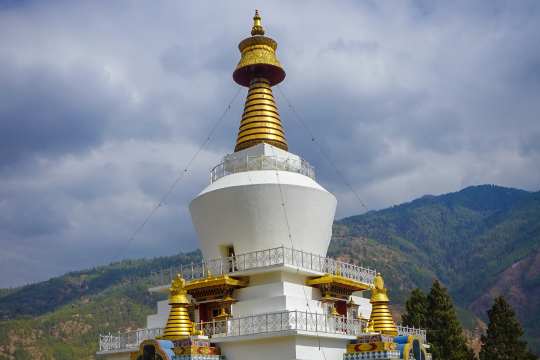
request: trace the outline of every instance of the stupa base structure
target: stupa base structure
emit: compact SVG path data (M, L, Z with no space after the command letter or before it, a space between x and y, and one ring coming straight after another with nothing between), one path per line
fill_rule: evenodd
M171 270L170 274L175 273L172 284L150 288L155 292L169 292L169 299L158 303L158 313L148 316L147 328L116 335L103 335L100 340L100 350L97 355L101 359L135 359L153 346L163 359L209 359L248 360L256 353L258 360L275 360L317 359L337 360L360 359L430 359L423 346L422 355L410 355L425 343L425 331L395 325L390 312L383 278L372 270L287 248L277 248L225 258L220 262L213 260ZM157 278L170 281L165 274L160 274ZM371 299L363 297L363 292L371 292Z

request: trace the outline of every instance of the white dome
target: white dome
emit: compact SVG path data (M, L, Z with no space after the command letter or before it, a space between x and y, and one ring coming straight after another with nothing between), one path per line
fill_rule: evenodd
M257 170L238 172L222 177L205 188L190 204L190 211L199 239L204 257L209 259L227 256L228 247L233 246L236 254L282 246L289 247L325 256L330 242L335 211L337 202L334 196L309 177L295 172L271 170ZM291 236L289 240L289 228Z

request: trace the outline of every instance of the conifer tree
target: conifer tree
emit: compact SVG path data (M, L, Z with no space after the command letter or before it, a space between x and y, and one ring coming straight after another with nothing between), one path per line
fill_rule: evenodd
M436 279L427 298L427 316L426 320L428 340L431 345L431 352L433 356L433 360L467 360L474 359L474 353L468 348L463 331L456 314L452 300L447 291Z
M488 312L489 323L487 333L481 337L482 345L480 353L480 360L531 360L538 358L528 351L526 342L521 340L523 333L522 328L515 316L515 312L503 297L496 298L492 307Z
M406 311L402 316L402 324L406 326L414 327L419 328L427 328L426 320L427 322L427 296L423 293L421 289L417 288L412 291L410 296L405 305Z

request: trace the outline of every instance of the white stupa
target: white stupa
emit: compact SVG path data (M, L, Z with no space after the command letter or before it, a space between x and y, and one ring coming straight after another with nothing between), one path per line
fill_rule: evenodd
M368 329L378 336L394 336L398 333L387 306L388 300L382 279L378 277L376 296L371 299L375 311L371 315L371 301L362 297L362 292L373 288L376 272L372 270L326 258L331 236L337 199L316 182L314 169L299 156L289 152L287 143L271 87L284 79L285 73L275 55L276 41L264 35L260 17L256 12L251 35L240 43L241 59L233 75L236 82L249 88L234 153L225 156L222 162L212 170L210 184L190 203L190 210L205 261L177 268L170 275L177 276L170 289L170 299L158 303L158 312L148 317L147 328L119 335L102 335L98 355L103 358L134 359L177 359L278 360L309 359L340 360L347 356L352 359L389 359L396 355L396 350L385 358L381 354L396 347L386 338L378 338L374 346L383 350L362 355L360 345L351 344ZM171 278L162 278L162 286L154 287L151 291L167 291Z

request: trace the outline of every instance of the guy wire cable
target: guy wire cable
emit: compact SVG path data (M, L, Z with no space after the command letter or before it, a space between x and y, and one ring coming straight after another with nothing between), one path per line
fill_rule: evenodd
M291 245L292 257L294 263L294 244L290 224L286 207L285 196L282 188L280 179L279 174L279 169L276 167L275 171L280 195L281 204L283 211L289 239ZM318 343L318 348L324 360L326 360L326 356L323 349L321 347L321 341L319 333L317 326L316 325L315 332ZM308 298L303 285L302 288L303 294L306 302L306 306L310 314L315 314L315 317L319 315L316 313L312 313ZM272 146L272 150L277 160L277 156L274 148ZM306 314L306 330L308 325L307 318ZM297 267L297 273L300 271ZM298 317L298 311L296 314ZM285 251L285 248L282 250Z
M238 96L242 89L239 85L238 88L221 115L214 123L207 136L193 155L188 161L179 175L173 181L166 192L161 196L159 201L154 205L148 214L140 224L135 229L132 234L128 239L125 246L121 247L117 253L111 258L111 262L113 262L121 255L125 252L136 237L143 229L152 217L162 205L163 206L179 182L185 178L188 174L191 166L203 149L207 146L218 127L230 110L232 105Z
M333 167L336 174L340 177L342 182L346 185L356 198L362 207L367 211L370 211L366 205L352 186L347 180L344 175L340 170L335 163L331 158L324 150L324 149L307 124L302 117L301 117L287 97L284 92L280 85L276 85L279 91L285 100L289 108L294 115L294 117L301 125L306 131L310 137L312 142L317 144L319 151L324 159Z

